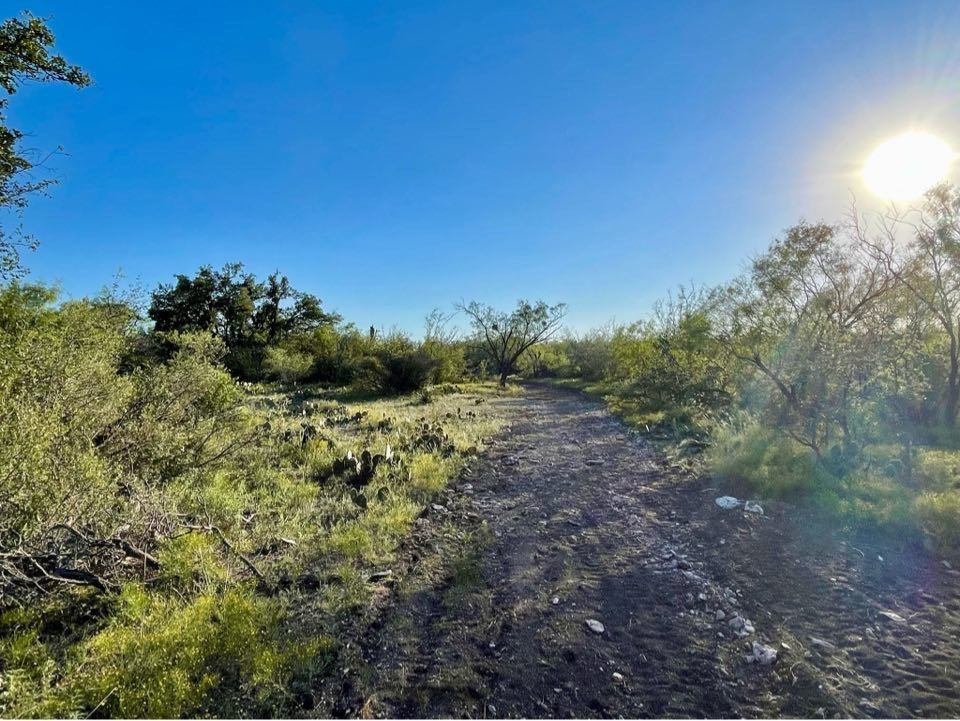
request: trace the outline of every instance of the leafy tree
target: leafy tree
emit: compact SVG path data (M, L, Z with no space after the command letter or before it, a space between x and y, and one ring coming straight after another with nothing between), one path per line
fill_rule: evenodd
M51 178L37 177L36 172L42 161L22 147L23 131L7 125L6 110L10 99L25 82L64 82L77 87L90 85L91 79L81 68L69 64L62 56L51 53L56 38L44 21L25 12L21 17L12 18L0 23L0 86L7 96L0 98L0 211L13 212L15 216L25 207L31 194L44 192L57 181ZM21 276L20 249L36 247L36 239L24 234L18 227L12 230L0 226L0 280Z
M725 336L731 351L772 384L775 394L770 400L771 419L790 437L811 449L819 457L832 438L833 428L838 425L845 447L853 446L853 431L850 421L851 404L856 394L868 384L880 366L879 347L869 331L878 327L869 323L880 299L894 287L894 280L879 261L863 253L854 239L831 225L801 223L793 227L752 263L748 277L730 288L728 298L734 299Z
M526 351L538 344L550 339L560 330L562 321L566 314L566 304L549 305L542 301L532 302L521 300L514 311L499 311L490 306L474 302L458 305L458 309L466 313L475 332L479 347L499 376L500 385L505 387L508 376L514 372L517 362Z
M946 376L940 401L942 422L949 427L955 426L960 405L960 190L949 184L942 184L929 191L922 207L903 213L891 212L887 217L880 238L871 238L859 228L861 244L909 293L942 331L944 341L941 356L945 359ZM905 228L913 237L905 243L899 233Z
M314 296L294 290L286 277L274 272L265 283L259 283L254 275L245 271L241 263L227 264L219 271L203 266L194 277L179 274L175 284L162 285L154 292L148 314L159 332L183 332L208 331L223 340L229 351L252 347L273 346L284 342L294 335L309 333L321 327L339 322L339 316L324 311L320 301Z

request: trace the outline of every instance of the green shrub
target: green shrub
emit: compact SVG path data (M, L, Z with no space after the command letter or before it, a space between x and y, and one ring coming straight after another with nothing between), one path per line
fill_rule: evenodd
M577 336L571 335L562 342L564 356L576 375L584 380L591 381L614 377L618 371L614 340L620 330L612 325L592 330Z
M356 375L359 382L365 388L387 394L403 394L415 392L423 388L431 382L435 376L439 361L413 344L406 336L394 334L378 341L372 351L360 361Z
M797 498L836 492L840 481L824 469L810 450L750 420L744 425L729 424L718 428L714 434L713 443L708 453L708 459L712 472L718 477L740 483L746 490L766 498Z
M362 333L354 326L350 324L340 327L326 327L316 330L308 336L299 338L298 350L312 356L314 360L308 376L308 380L339 385L347 385L356 381L361 373L364 360L370 357L375 341L367 334Z
M402 394L409 393L422 389L432 380L437 364L437 360L422 352L417 350L395 354L383 354L380 359L382 370L379 380L380 389L388 393Z
M189 602L148 594L138 587L128 586L123 592L118 613L108 627L83 643L75 654L51 698L30 715L72 715L96 711L103 716L169 718L192 716L246 716L271 715L299 694L308 690L311 676L330 660L332 642L322 637L290 643L284 636L280 606L273 600L258 598L238 587L220 595L202 595Z
M98 450L98 444L123 416L135 392L131 378L117 375L118 361L125 347L129 318L87 302L73 302L54 309L55 292L39 287L10 285L0 291L0 491L4 509L0 516L0 544L28 542L42 529L67 518L85 518L91 526L105 524L116 493L117 472Z
M263 363L263 374L266 379L279 381L285 383L305 380L309 376L314 365L314 359L306 354L277 347L269 347L266 351Z
M428 340L420 345L420 352L433 363L433 368L430 383L436 384L457 382L463 379L466 372L466 357L463 343L443 342L436 340Z
M556 341L534 346L522 355L518 363L518 371L523 375L534 378L544 378L567 377L576 375L577 370L572 364L566 353L566 343L562 341Z
M251 431L249 418L240 404L241 393L233 379L212 361L220 352L222 345L207 333L183 334L178 340L179 347L168 362L139 370L131 376L133 391L129 407L102 442L102 451L119 462L126 473L140 478L148 483L167 482L181 474L197 468L207 468Z
M261 346L241 346L232 349L225 355L223 361L225 366L234 377L247 381L258 381L264 379L265 369L264 367L267 349Z
M916 499L915 508L921 526L938 549L945 552L956 553L960 550L960 491L948 491L929 493L923 493Z
M916 466L914 472L916 482L924 489L932 491L955 489L960 485L960 452L952 450L932 449L925 449L917 451Z
M224 585L229 579L229 572L220 560L220 548L218 542L211 534L197 533L191 533L166 541L157 554L161 564L161 578L173 587L180 589L196 591L213 590Z
M42 641L34 619L26 619L22 629L13 617L18 612L13 611L5 613L0 622L0 667L4 668L0 676L0 717L25 717L43 715L41 710L57 680L59 664Z

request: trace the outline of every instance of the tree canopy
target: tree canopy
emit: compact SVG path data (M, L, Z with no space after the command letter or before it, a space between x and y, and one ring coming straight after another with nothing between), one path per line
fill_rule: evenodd
M9 19L0 24L0 84L5 96L0 98L0 211L16 214L26 206L31 195L43 192L57 180L37 174L43 161L42 156L23 147L24 132L8 125L6 113L10 97L26 82L63 82L76 87L83 87L92 83L89 75L78 66L70 64L61 56L53 52L54 35L43 19L25 13L21 16ZM20 249L36 247L36 239L24 234L16 225L12 230L0 222L0 280L21 275Z
M297 333L304 333L340 321L340 316L324 311L319 299L312 295L295 290L285 275L272 273L265 282L258 281L254 274L246 272L241 263L232 263L217 271L208 266L202 267L194 277L178 275L175 283L160 286L153 294L148 314L154 322L156 331L208 331L221 338L229 349L250 345L274 345Z

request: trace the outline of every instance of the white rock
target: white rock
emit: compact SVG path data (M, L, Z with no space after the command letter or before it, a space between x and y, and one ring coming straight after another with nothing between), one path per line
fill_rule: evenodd
M559 596L555 596L551 598L551 604L554 605L558 605L560 602Z
M585 623L588 628L593 632L597 634L604 634L605 629L604 625L599 621L595 619L587 619Z
M894 612L885 610L878 612L878 615L882 616L888 619L897 623L906 623L906 619Z
M751 501L747 501L744 506L745 511L758 514L762 516L764 512L762 507L756 502Z
M727 624L741 637L754 633L755 629L752 622L739 614L736 614Z
M722 496L715 499L716 505L726 510L732 509L737 507L740 505L740 501L734 497L730 496Z
M720 609L718 609L715 614L715 617L717 621L721 621L725 619L726 615L724 611Z
M747 663L757 663L761 665L771 665L777 660L777 651L771 647L765 645L755 641L752 645L751 653L746 656Z
M616 681L621 682L624 680L624 677L621 673L617 672L613 672L612 674L612 678Z

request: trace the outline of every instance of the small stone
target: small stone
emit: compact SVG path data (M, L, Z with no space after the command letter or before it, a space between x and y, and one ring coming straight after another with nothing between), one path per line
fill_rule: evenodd
M754 513L762 516L764 512L762 507L759 503L751 501L747 501L745 504L744 509L747 512Z
M897 623L906 623L906 619L894 612L885 610L878 612L878 615L882 616L888 619Z
M752 645L751 653L746 656L747 663L757 663L760 665L772 665L777 660L777 651L771 647L755 641Z
M726 618L726 614L722 609L718 609L715 614L715 618L717 621L721 621L725 619Z
M602 634L605 632L605 628L603 624L599 621L595 619L587 619L585 623L589 630L597 634Z
M585 462L586 465L591 466L596 466L601 465L605 462L601 459L587 459Z
M697 597L699 601L705 601L707 600L707 596L704 592L699 592Z
M553 596L550 601L552 605L557 605L561 602L558 596Z
M487 709L488 715L496 717L497 713L497 709L495 705L491 704L487 704Z
M722 496L715 499L716 505L723 509L728 510L738 507L740 505L740 501L734 497L730 496Z
M752 622L739 614L736 614L727 624L741 637L754 633L755 629Z
M612 675L613 680L618 681L616 682L621 682L624 680L624 676L621 673L617 672L613 672Z

